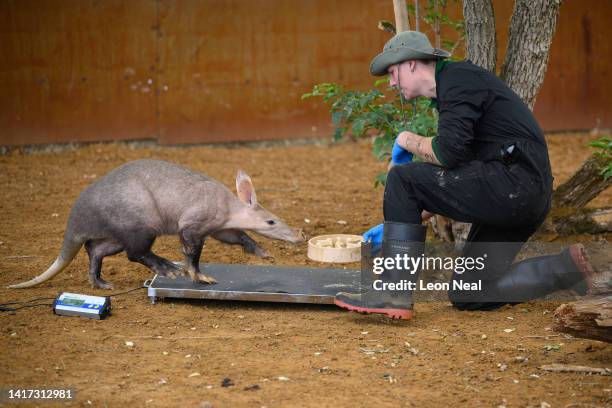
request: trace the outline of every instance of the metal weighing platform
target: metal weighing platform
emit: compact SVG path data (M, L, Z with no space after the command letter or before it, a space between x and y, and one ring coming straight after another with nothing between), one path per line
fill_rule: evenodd
M217 279L217 284L194 283L189 277L181 277L172 279L157 275L144 283L153 304L159 298L183 298L252 301L271 302L325 304L333 304L335 293L342 291L358 291L360 284L360 271L347 269L325 269L271 266L267 265L211 264L202 264L201 268L202 272Z

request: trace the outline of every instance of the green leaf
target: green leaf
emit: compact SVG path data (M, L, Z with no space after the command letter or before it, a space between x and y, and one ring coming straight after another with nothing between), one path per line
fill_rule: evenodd
M365 130L365 122L363 119L359 119L352 123L352 132L353 136L357 138L362 136Z
M590 143L590 146L594 147L608 151L612 151L612 139L606 136L603 137Z
M342 139L344 133L344 129L340 127L339 127L335 129L335 131L333 137L334 142L336 142Z
M389 85L389 79L388 77L384 77L375 81L374 86L377 87L383 84Z
M600 173L603 177L605 181L606 180L611 177L612 177L612 163L610 163L603 168Z
M599 150L594 153L594 155L603 159L604 159L604 163L600 172L600 175L603 176L604 180L608 180L612 175L612 137L604 136L599 139L595 141L589 143L589 145Z
M341 111L336 111L332 113L332 120L333 124L337 126L341 123L343 116L343 112Z
M379 173L375 178L374 187L385 186L386 184L387 172L381 172L383 173Z

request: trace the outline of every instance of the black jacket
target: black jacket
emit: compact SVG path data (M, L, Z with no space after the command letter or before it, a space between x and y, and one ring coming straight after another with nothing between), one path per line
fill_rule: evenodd
M434 153L444 167L452 168L473 160L488 161L499 160L519 163L532 175L538 179L540 186L547 190L552 189L552 180L547 148L543 133L531 111L515 92L500 79L490 72L468 61L456 62L438 61L436 68L436 102L439 113L438 134L432 142ZM512 154L502 155L502 149L506 152L511 145Z

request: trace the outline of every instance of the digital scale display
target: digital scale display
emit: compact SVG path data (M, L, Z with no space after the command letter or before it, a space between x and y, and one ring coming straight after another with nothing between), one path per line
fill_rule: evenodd
M55 300L53 307L54 313L58 315L71 316L80 316L97 319L103 319L109 315L111 308L110 297L91 296L65 292L61 292Z
M73 298L71 297L65 297L62 302L64 305L81 306L86 303L84 299Z

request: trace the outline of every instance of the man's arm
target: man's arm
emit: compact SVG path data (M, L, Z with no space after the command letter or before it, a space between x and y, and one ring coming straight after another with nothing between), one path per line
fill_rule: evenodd
M409 131L403 131L398 136L398 142L402 148L420 157L423 161L441 166L442 165L432 148L432 138L428 137L423 137Z

